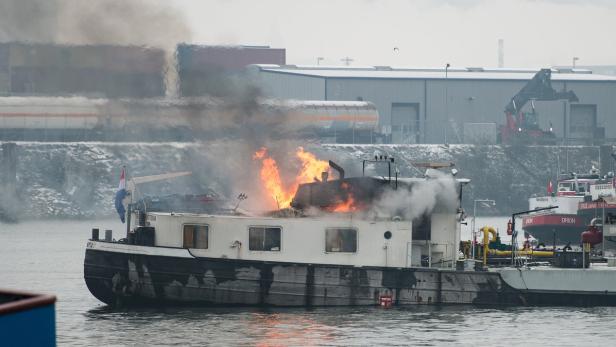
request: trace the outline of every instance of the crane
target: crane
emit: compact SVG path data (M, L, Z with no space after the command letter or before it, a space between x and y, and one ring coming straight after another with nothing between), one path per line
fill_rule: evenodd
M548 101L565 99L574 102L580 101L573 91L555 91L551 84L551 69L540 69L534 76L509 102L505 107L506 123L501 129L501 143L508 143L524 141L527 142L545 142L546 139L553 139L554 135L551 126L548 132L541 129L538 125L534 108L534 101ZM529 114L523 114L522 109L530 100L533 107L533 112Z

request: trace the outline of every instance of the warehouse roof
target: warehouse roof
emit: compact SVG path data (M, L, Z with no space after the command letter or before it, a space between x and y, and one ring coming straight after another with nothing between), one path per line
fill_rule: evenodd
M444 68L413 68L382 66L316 66L294 65L278 65L264 64L262 65L254 65L259 71L325 78L358 78L391 79L425 79L480 80L530 80L539 69L483 68L479 67L457 68L448 68L446 77ZM603 81L616 82L616 76L592 74L591 70L583 69L559 68L561 69L552 69L552 80L559 81Z

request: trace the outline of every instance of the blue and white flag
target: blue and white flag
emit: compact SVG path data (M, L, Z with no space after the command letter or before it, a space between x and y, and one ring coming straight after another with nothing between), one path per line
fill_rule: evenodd
M126 212L123 202L124 198L127 196L125 174L125 168L123 167L121 172L120 181L117 192L115 196L115 208L119 215L123 224L125 222L125 218Z

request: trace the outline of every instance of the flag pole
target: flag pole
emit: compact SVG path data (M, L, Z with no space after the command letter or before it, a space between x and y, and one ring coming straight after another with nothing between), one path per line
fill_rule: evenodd
M132 206L132 192L129 192L130 195L129 202L127 205L127 209L126 224L126 236L127 240L129 239L130 227L131 222ZM128 175L126 173L125 167L124 166L125 174L125 182Z

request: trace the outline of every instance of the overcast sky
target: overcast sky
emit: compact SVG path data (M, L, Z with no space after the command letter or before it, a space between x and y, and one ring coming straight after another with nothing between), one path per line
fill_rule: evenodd
M187 20L192 32L191 41L209 44L233 44L268 45L287 49L287 62L294 64L315 64L318 56L325 57L324 64L340 65L343 57L348 56L354 59L353 65L381 65L442 66L448 62L455 66L497 66L497 45L499 37L505 40L505 67L536 67L571 64L573 56L579 57L578 65L616 65L616 0L379 0L314 0L310 1L272 0L250 1L239 0L215 1L171 0L171 4L177 7Z

